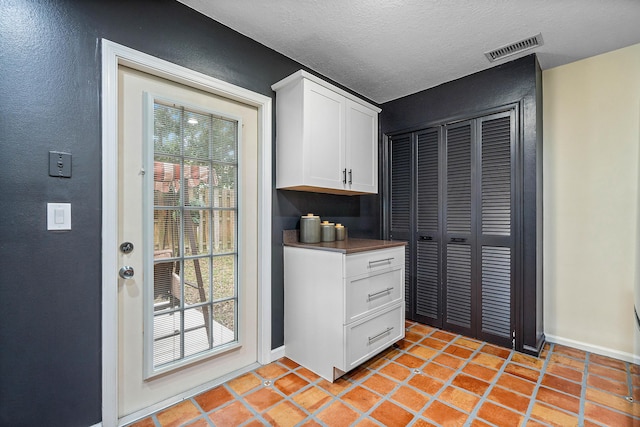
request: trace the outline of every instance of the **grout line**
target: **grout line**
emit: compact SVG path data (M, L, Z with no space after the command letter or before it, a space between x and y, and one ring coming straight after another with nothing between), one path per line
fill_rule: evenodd
M210 426L216 425L208 415L238 402L252 414L240 427L255 421L267 425L265 413L286 402L295 406L304 417L297 425L314 422L322 426L328 425L317 417L337 402L354 411L357 417L352 425L367 421L378 426L383 426L382 422L374 418L371 414L386 402L397 406L412 416L409 425L427 421L435 426L443 427L423 414L436 401L467 416L464 427L469 427L477 420L480 409L488 402L517 414L522 414L515 409L498 402L488 399L500 379L507 374L506 368L511 364L537 370L529 365L514 361L515 350L506 349L509 353L506 358L481 351L491 343L430 327L429 332L420 332L417 341L404 340L401 347L390 347L361 365L363 370L355 369L341 378L344 382L344 388L334 393L319 385L323 380L322 376L313 380L299 373L304 367L300 365L291 367L279 360L271 362L285 371L272 379L265 378L254 370L249 372L260 382L241 396L225 382L221 386L230 393L233 399L206 413L194 397L188 398L200 413L198 417L188 420L186 426L203 420ZM467 411L441 398L445 391L450 388L468 393L475 397L480 395L452 384L461 373L490 384L471 410ZM580 360L568 354L555 352L555 344L550 343L531 395L522 422L523 426L533 420L532 411L554 353L572 360ZM589 421L585 416L588 371L595 363L591 358L591 353L585 352L584 366L582 372L579 411L577 415L553 404L548 404L553 408L574 417L580 426ZM496 372L493 379L488 381L475 375L468 374L463 370L474 364L473 359L479 354L486 354L500 359L504 362L497 371L492 366L478 365ZM248 403L246 396L268 387L282 399L260 412ZM344 400L344 396L359 387L375 395L378 400L365 412ZM323 405L310 410L297 403L294 398L315 387L329 397ZM427 401L416 410L396 401L391 397L403 388L419 393ZM275 383L291 373L306 381L304 385L287 394L277 388ZM378 392L363 384L376 375L393 382L393 387L388 393ZM419 376L434 384L442 384L432 395L408 382ZM392 363L410 372L402 381L380 371ZM634 394L632 370L633 364L625 362L626 383L629 396ZM451 373L446 380L423 371L429 366L445 369ZM398 362L404 355L420 359L421 364L414 368ZM461 363L457 369L434 360L441 356L448 356ZM471 352L465 358L446 352L454 346L461 347ZM427 358L412 354L411 350L420 347L435 351ZM439 349L419 343L428 338L440 341L444 345ZM480 344L474 349L456 343L462 338ZM161 410L149 416L154 426L162 427L157 417ZM434 337L435 332L443 332L452 337L449 341ZM618 409L596 402L595 404L624 415L630 415ZM419 323L411 323L404 327L409 330ZM507 389L518 395L526 396L511 388ZM371 369L367 363L375 363L377 367ZM559 376L564 380L578 384L578 382ZM414 359L404 362L413 366ZM638 420L635 414L631 414L632 419ZM270 385L265 386L265 380L270 381ZM481 420L488 425L494 424ZM544 424L548 422L534 420ZM559 390L563 394L569 394Z
M202 416L194 419L194 420L190 420L189 422L193 422L195 420L202 419L205 419L209 425L213 425L213 424L208 415L207 411L205 411L195 399L198 395L194 396L193 396L189 399L194 406L201 412ZM210 390L202 392L205 393ZM218 387L213 387L216 388ZM214 388L210 389L211 390Z
M201 416L187 421L187 424L183 424L188 427L194 424L198 421L203 420L210 426L215 426L211 420L207 415L203 415Z
M213 409L207 414L207 418L209 418L209 415L221 409L231 405L236 402L240 402L246 409L255 416L246 421L256 418L262 420L260 413L247 402L245 398L238 394L225 383L226 389L234 396L234 400ZM259 390L262 386L258 386L254 388L244 393L249 394Z
M528 421L530 420L531 414L536 401L537 394L547 370L548 365L551 359L551 356L555 347L555 343L550 343L550 346L546 356L545 361L540 371L540 375L533 390L525 416L525 420Z
M631 370L631 365L629 362L625 362L626 373L627 381L628 395L627 393L626 399L632 403L632 404L635 403L633 399L633 384Z
M427 359L423 359L424 361L419 368L410 369L411 373L403 382L404 386L419 393L427 396L431 396L419 411L415 411L417 418L416 422L419 420L426 420L423 417L424 412L431 406L433 400L437 400L441 403L451 407L457 410L461 408L453 407L447 402L440 401L437 397L448 387L455 377L458 372L462 370L466 363L462 363L459 368L455 369L449 366L443 365L433 360L439 356L445 354L457 359L458 357L444 351L455 342L461 335L457 334L440 349L434 355ZM454 371L447 381L442 381L443 384L436 394L431 395L420 389L409 384L409 381L419 375L421 375L438 381L442 380L430 376L423 373L423 369L431 363L450 369ZM433 330L419 341L421 341L428 337L439 341L446 342L432 336L436 332L441 330L433 327ZM466 360L468 361L471 356L476 353L474 351ZM438 424L434 421L430 420L427 422ZM414 371L419 369L419 373ZM413 344L420 345L417 342Z
M398 402L392 401L390 397L404 386L413 388L408 383L409 379L413 377L412 373L413 369L405 365L398 363L401 367L408 369L410 373L405 379L401 381L395 378L390 377L380 372L381 368L388 365L398 359L403 354L416 357L409 353L408 350L419 344L417 343L430 336L435 330L435 329L416 342L408 341L410 345L402 349L394 348L400 352L392 359L386 359L389 361L374 372L394 382L397 385L385 395L382 394L370 389L363 384L365 380L361 379L359 385L365 389L381 396L381 399L377 402L368 410L363 412L363 415L356 421L362 421L366 419L377 422L380 422L370 415L381 405L385 402L388 402L398 406L409 413L413 415L412 422L415 417L420 417L420 413L409 408ZM431 359L422 359L423 363L419 366L423 366L429 363ZM407 327L404 329L407 331L414 325ZM368 378L374 374L372 374L364 378ZM426 395L427 393L420 391L421 393Z
M284 401L288 397L274 386L275 381L281 378L292 370L285 366L287 370L284 374L277 376L272 379L268 379L259 374L256 369L250 372L254 374L260 381L259 385L245 392L244 397L235 392L232 388L228 386L228 381L223 384L231 394L235 396L235 400L227 403L226 404L216 408L209 413L211 413L228 406L238 401L253 414L256 419L266 425L268 424L262 415L264 413L283 402L283 400L279 401L272 405L264 409L262 413L257 410L247 401L245 397L260 390L261 389L268 388L284 397ZM265 381L271 381L269 386L264 385ZM276 363L278 361L273 361L269 365Z
M470 426L473 420L477 418L477 414L479 410L484 404L487 400L488 396L493 389L496 385L498 381L503 374L507 366L511 361L515 351L511 349L509 356L505 359L503 364L499 370L496 376L478 402L470 414L469 418L465 424L465 426ZM513 411L512 407L508 409Z
M585 351L585 359L584 363L583 376L581 384L581 391L579 412L578 417L579 415L579 425L584 425L584 420L586 401L587 381L589 369L590 357L590 353Z
M335 395L321 386L317 384L319 388L330 395L331 399L323 405L315 410L313 414L310 414L312 420L323 426L327 425L316 416L320 414L334 403L338 402L359 414L358 418L354 421L354 424L360 421L367 419L377 422L377 420L371 418L368 414L382 402L388 400L388 398L377 392L362 385L364 381L379 372L380 367L374 370L363 365L377 357L387 361L381 366L386 366L394 360L386 357L383 353L387 352L391 352L395 350L402 351L402 349L396 348L393 345L367 361L363 363L362 367L370 372L363 377L357 380L350 377L348 372L341 378L351 384ZM363 411L347 402L341 398L350 391L359 386L367 390L381 396L380 402L378 402L367 411ZM314 383L318 383L324 379L320 378ZM396 386L392 391L400 387ZM359 369L355 367L354 371ZM300 422L303 423L306 419Z
M435 395L426 402L418 412L390 399L391 395L398 391L401 387L405 387L416 392L426 396L431 396L427 393L409 384L409 381L417 375L424 375L429 378L433 378L422 373L412 372L416 369L420 369L420 371L430 363L434 363L439 366L444 366L432 360L437 356L445 353L444 350L454 341L458 339L459 335L455 335L453 339L447 342L434 338L432 338L443 342L444 346L439 350L435 349L437 354L427 359L422 359L423 361L419 368L412 368L398 363L401 367L408 369L410 373L405 379L401 381L397 379L380 372L380 368L376 370L376 373L398 384L386 395L381 395L382 399L375 404L367 411L363 414L370 420L378 421L370 416L380 405L386 401L398 406L412 415L415 421L421 420L424 410L429 406L431 401L435 399ZM412 344L403 349L397 349L400 353L383 366L387 366L390 362L395 362L403 353L410 356L417 357L407 351L416 346L425 339L431 336L435 332L440 330L436 328L432 328L433 330L426 334L419 340L415 342L407 341ZM451 380L447 382L443 382L442 390ZM446 368L454 370L454 375L456 371L453 368L446 366ZM430 424L435 421L429 420ZM463 363L459 369L462 369ZM439 381L440 379L433 379Z
M436 393L432 395L432 398L422 408L421 413L423 413L432 405L435 400L458 411L468 414L467 421L464 422L466 426L472 419L472 415L466 411L454 406L448 402L440 400L439 397L449 387L457 387L452 384L454 380L459 374L463 373L469 375L463 372L463 370L471 361L474 355L480 352L480 348L482 348L484 344L482 341L482 345L472 351L472 352L457 369L447 366L446 367L454 370L453 374L444 383ZM432 358L432 361L437 356L445 354L451 357L458 358L444 351L460 338L470 339L459 334L457 334L452 340L448 341L444 347L438 351L437 355ZM476 394L464 389L465 392L475 395ZM429 363L435 363L439 365L439 363L434 361ZM429 420L430 424L435 421ZM462 346L464 348L468 348L463 346Z

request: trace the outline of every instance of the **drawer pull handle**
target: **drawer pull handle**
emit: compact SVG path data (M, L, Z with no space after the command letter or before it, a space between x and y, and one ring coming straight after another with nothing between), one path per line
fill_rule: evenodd
M389 265L394 258L395 257L392 257L388 258L379 260L369 261L369 267L371 268L375 266L375 264L385 263L389 263Z
M378 339L392 331L395 328L393 327L387 327L384 331L372 337L368 337L368 340L369 344L370 344Z
M373 293L368 295L367 301L369 301L378 296L381 296L382 294L389 293L394 289L393 287L389 287L388 289L382 290L378 292Z

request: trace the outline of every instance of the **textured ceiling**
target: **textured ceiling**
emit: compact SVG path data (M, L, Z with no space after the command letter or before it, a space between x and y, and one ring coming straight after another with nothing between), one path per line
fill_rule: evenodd
M543 70L640 42L640 0L331 0L179 0L184 4L247 36L295 60L376 102L381 103L423 90L531 53L536 52ZM541 32L545 45L491 64L483 53Z

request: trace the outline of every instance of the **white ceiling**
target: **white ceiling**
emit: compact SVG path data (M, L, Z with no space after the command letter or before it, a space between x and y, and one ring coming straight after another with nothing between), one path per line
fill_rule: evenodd
M337 0L179 0L186 5L308 67L376 102L381 103L423 90L531 53L536 52L543 70L640 42L640 0ZM540 33L545 45L491 64L483 53Z

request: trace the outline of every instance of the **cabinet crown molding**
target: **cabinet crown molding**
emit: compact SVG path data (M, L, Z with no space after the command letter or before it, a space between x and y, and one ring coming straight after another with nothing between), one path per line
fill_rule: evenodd
M343 96L378 113L379 113L383 110L375 105L363 100L352 94L334 85L329 83L318 77L304 70L300 70L275 83L271 86L272 90L277 91L303 78L314 82Z

